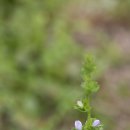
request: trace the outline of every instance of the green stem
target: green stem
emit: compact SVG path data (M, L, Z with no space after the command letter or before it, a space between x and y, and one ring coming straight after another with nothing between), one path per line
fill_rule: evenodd
M89 105L88 110L88 121L91 117L91 110L90 101L89 97L87 97L88 101L88 107Z

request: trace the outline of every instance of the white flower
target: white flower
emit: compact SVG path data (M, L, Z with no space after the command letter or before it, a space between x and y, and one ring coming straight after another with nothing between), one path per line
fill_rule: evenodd
M81 108L83 108L83 104L82 101L78 100L80 101L77 101L77 105Z
M82 123L78 120L76 121L75 122L75 129L78 130L82 130Z
M100 125L100 120L95 120L92 125L94 127L96 127Z

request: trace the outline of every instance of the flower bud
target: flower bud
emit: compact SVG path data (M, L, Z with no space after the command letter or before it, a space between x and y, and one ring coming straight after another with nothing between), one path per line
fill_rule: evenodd
M75 129L78 130L82 130L82 123L78 120L76 121L75 122Z
M82 101L78 100L80 101L77 101L77 105L81 108L83 108L83 104Z
M92 125L94 127L96 127L100 125L100 120L95 120Z

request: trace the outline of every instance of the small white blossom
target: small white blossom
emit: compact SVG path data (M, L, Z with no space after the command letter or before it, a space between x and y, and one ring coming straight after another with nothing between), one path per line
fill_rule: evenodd
M80 101L77 101L77 105L81 108L83 108L83 104L82 101L78 100Z
M100 125L100 120L95 120L92 125L94 127L96 127Z
M78 130L82 130L82 123L78 120L76 121L75 122L75 129Z

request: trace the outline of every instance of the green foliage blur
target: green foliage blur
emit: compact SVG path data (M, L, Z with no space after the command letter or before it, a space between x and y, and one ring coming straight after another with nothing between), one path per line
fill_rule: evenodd
M48 130L55 129L63 117L66 113L71 107L71 103L76 96L72 97L71 95L77 95L77 90L73 89L78 85L79 79L79 72L77 71L80 67L79 62L81 56L80 52L81 50L79 45L75 43L73 39L71 38L68 26L65 21L60 14L59 9L68 1L54 0L49 1L47 0L43 1L27 0L2 0L0 4L0 70L0 109L1 121L0 129L5 130L13 130L40 129L44 129Z
M82 63L84 54L89 52L94 54L99 68L94 78L98 80L102 79L104 73L110 66L115 67L120 67L120 61L125 61L122 55L115 44L115 40L113 40L110 34L113 28L113 24L117 24L116 29L121 25L129 26L129 17L127 17L129 10L129 0L122 4L121 0L113 2L111 0L110 4L100 1L100 6L98 6L95 0L90 1L78 0L0 0L0 130L58 130L56 129L65 130L73 128L73 122L78 114L72 108L73 104L82 94L80 86L82 80L80 76ZM99 116L103 119L105 123L111 124L113 121L110 116L105 116L101 113ZM106 127L106 129L114 129L114 125ZM115 8L108 7L108 5L112 5ZM89 12L86 17L86 9ZM108 27L112 24L112 29ZM84 120L84 115L80 117ZM100 113L101 111L96 110ZM104 13L107 12L107 15Z

